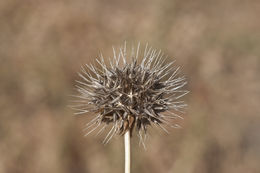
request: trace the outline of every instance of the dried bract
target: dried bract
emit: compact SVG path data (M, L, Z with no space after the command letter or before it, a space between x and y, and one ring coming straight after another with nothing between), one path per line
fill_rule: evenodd
M91 129L87 134L99 129L98 133L102 132L107 125L112 125L104 141L105 144L112 138L114 134L123 134L128 130L132 133L135 127L142 139L142 134L146 134L147 126L154 125L159 127L166 131L165 125L172 127L177 126L170 123L170 118L181 118L177 112L181 112L186 105L180 98L188 92L182 88L187 83L185 77L178 75L179 69L172 66L173 62L166 64L165 62L166 58L161 52L148 47L147 44L140 57L139 44L136 49L136 51L133 47L129 57L127 53L126 43L118 52L114 49L114 56L109 66L107 66L102 55L96 60L99 65L95 66L86 64L79 75L83 80L77 81L78 85L76 86L79 93L77 103L73 108L77 110L76 114L84 114L88 112L95 113L96 117L87 124L87 129ZM127 62L128 58L132 61L129 63Z

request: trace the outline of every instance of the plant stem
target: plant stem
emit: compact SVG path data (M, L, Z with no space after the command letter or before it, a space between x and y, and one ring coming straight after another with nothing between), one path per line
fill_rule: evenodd
M130 134L129 129L124 135L125 151L125 173L130 173Z

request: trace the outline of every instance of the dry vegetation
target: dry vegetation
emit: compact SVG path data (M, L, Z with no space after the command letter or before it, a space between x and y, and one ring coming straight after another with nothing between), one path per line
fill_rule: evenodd
M101 50L106 55L112 55L111 45L120 45L124 40L148 42L153 46L168 52L169 57L174 57L187 75L189 79L188 89L192 91L187 98L190 106L181 130L172 130L171 134L167 135L162 132L153 131L147 143L147 151L138 146L137 137L133 143L133 172L217 173L242 173L246 172L255 173L260 172L259 162L260 158L260 105L260 25L259 18L260 0L186 0L164 1L146 0L141 2L137 0L127 1L115 0L111 1L99 0L54 0L1 0L0 5L0 162L0 173L78 173L95 172L102 173L123 172L123 144L121 138L114 138L105 148L101 143L104 136L83 138L82 128L87 117L73 117L71 109L67 108L69 96L73 91L74 80L78 78L76 74L81 64L93 61Z

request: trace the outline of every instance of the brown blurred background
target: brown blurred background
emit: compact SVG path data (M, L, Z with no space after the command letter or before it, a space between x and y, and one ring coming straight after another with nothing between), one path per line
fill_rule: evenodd
M84 138L83 126L86 121L86 116L78 117L72 116L73 112L67 107L69 99L68 95L72 94L77 74L82 64L94 61L101 50L105 56L112 56L112 45L118 47L126 40L130 43L149 42L151 46L161 49L171 57L177 60L177 64L181 66L183 73L187 75L189 82L188 89L192 92L185 98L190 105L182 123L183 129L174 130L168 135L161 131L151 130L146 150L139 146L137 137L132 140L133 148L132 166L133 172L153 173L157 172L170 173L242 173L246 172L255 173L260 173L260 76L260 24L259 20L260 0L169 0L163 1L147 0L143 1L137 0L126 1L118 0L109 1L99 0L0 0L0 6L0 173L84 173L88 172L105 173L123 172L123 142L121 137L115 137L106 147L101 143L104 135L97 137L93 135Z

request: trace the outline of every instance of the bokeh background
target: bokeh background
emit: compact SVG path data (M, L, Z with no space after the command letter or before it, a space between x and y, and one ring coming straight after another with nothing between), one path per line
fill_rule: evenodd
M181 123L183 128L174 130L168 135L161 131L151 130L149 139L146 143L147 151L138 145L138 138L133 138L132 142L133 146L132 168L133 172L153 173L158 172L173 173L260 173L260 167L260 76L260 24L259 20L260 0L167 0L163 1L149 0L133 0L129 1L115 0L0 0L0 173L84 173L91 172L106 173L123 172L124 166L123 142L121 137L115 137L106 147L102 143L103 135L97 137L93 136L84 137L82 130L89 115L77 117L73 116L73 111L68 108L69 100L68 95L73 94L75 81L81 65L85 63L93 62L101 50L105 57L112 56L112 45L118 48L125 40L136 45L138 41L144 44L148 42L152 46L162 50L170 57L168 61L175 59L178 65L182 66L182 72L188 77L189 83L187 87L191 92L185 98L189 105L185 118Z

